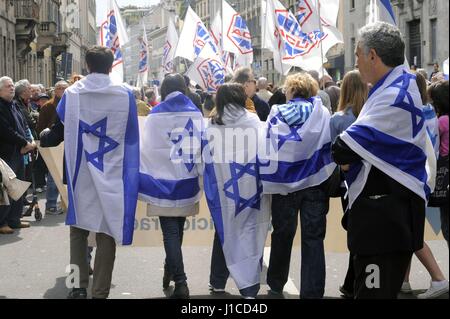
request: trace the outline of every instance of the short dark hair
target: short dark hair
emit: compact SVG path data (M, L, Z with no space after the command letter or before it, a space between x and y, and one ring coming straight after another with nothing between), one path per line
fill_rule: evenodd
M436 110L439 116L448 115L449 113L449 81L440 81L432 84L429 88L429 95L432 101L432 103Z
M187 88L184 77L180 74L176 73L172 74L168 74L164 79L161 86L161 97L162 101L165 101L166 97L170 94L177 91L183 93L181 94L186 94L188 89Z
M236 70L233 77L232 82L238 83L243 85L247 82L249 81L253 74L253 71L249 68L243 67Z
M220 86L217 92L216 99L216 105L215 109L216 111L212 119L212 123L219 125L224 125L223 118L225 107L233 107L237 109L239 108L246 109L246 104L247 96L244 88L242 84L236 83L225 83L224 85Z
M109 74L115 59L114 54L112 50L106 47L98 46L94 46L87 50L85 60L90 73L94 73Z

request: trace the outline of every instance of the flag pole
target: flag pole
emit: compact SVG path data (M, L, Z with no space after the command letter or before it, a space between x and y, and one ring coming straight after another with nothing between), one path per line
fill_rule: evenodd
M323 28L321 18L321 10L320 5L321 7L320 0L315 0L317 1L318 15L320 32L322 35L323 31ZM320 41L321 59L322 63L321 68L322 74L322 78L323 78L325 74L324 65L325 61L324 63L323 45L323 41L321 39ZM320 82L320 78L319 80L319 88L324 89L321 87L322 85Z

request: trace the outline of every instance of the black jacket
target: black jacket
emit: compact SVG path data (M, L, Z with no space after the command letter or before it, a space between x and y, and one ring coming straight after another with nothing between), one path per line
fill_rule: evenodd
M270 113L270 105L261 99L256 95L252 98L253 103L254 103L257 114L261 121L265 122L267 119Z
M20 97L16 97L15 102L16 104L19 108L22 113L23 116L26 121L27 125L31 132L34 139L37 139L36 129L37 121L39 114L31 109L31 106L26 104Z
M0 99L0 157L8 163L14 158L20 155L20 150L28 144L26 131L28 127L20 111L14 102L8 102L1 98Z
M366 184L361 194L356 200L352 207L345 216L348 233L348 245L351 252L357 255L374 255L401 252L414 252L423 248L425 220L425 200L373 166ZM336 163L340 165L352 164L361 161L361 157L352 150L338 137L332 146L332 154Z

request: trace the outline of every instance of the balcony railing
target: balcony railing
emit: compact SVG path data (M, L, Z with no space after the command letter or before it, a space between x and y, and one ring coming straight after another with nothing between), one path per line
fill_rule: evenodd
M34 0L15 0L14 3L15 11L15 15L16 19L21 20L33 20L38 21L39 19L39 7L36 1Z

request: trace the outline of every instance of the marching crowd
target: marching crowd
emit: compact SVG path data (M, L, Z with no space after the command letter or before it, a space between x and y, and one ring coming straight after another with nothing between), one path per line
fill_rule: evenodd
M142 89L113 85L108 77L114 58L110 49L95 47L87 52L86 61L90 74L58 82L50 89L21 80L15 83L8 77L0 77L0 159L13 170L18 179L29 180L33 172L37 192L46 191L46 215L57 215L63 213L57 203L58 190L42 159L38 155L30 172L30 157L36 154L36 139L46 148L65 142L65 168L64 181L69 187L70 263L80 268L79 285L70 291L69 298L86 299L89 280L88 232L95 232L97 243L92 294L94 298L108 298L111 284L116 244L131 244L137 196L148 203L151 214L160 217L166 254L163 288L176 283L172 298L190 298L182 254L183 228L187 217L198 214L200 196L205 193L216 231L213 247L209 284L212 294L224 293L228 277L233 277L243 298L255 299L260 289L261 260L269 223L273 226L267 281L272 295L281 297L288 278L292 246L300 216L301 238L301 280L300 299L316 299L324 297L326 274L324 245L330 197L340 197L345 212L342 223L347 232L350 254L348 272L340 291L346 298L396 298L399 292L412 293L409 277L412 255L416 255L430 274L431 286L420 298L436 298L448 292L448 282L424 240L425 212L428 201L440 209L443 235L448 244L448 133L449 83L436 65L430 78L422 69L408 69L404 66L405 44L397 28L382 22L361 28L356 54L356 70L347 73L339 84L315 71L290 74L281 87L276 87L264 78L257 79L250 68L239 68L214 95L206 94L187 77L179 74L167 74L158 92L149 86ZM172 160L171 146L179 141L178 135L167 138L167 127L172 122L185 127L187 121L190 137L198 134L210 148L202 148L200 154L222 149L224 153L244 154L245 161L230 164L219 161L214 156L206 162L176 153L184 160L181 164ZM225 132L228 128L260 131L278 146L277 172L267 172L259 160L254 162L249 145L210 138L214 131ZM24 206L29 205L25 194L22 199L0 207L0 236L31 225L21 220ZM86 169L92 176L82 172L87 163L106 173L106 152L120 150L122 159L113 165L123 180L123 189L111 189L105 177ZM76 152L83 134L99 138L105 154L86 154L85 160ZM380 268L380 285L374 289L366 285L367 267L374 264ZM86 124L84 115L96 121L104 117L119 132L114 141L100 124ZM90 182L95 189L92 200L78 198L77 187ZM137 116L147 116L143 137L131 127L137 125ZM235 193L254 183L256 195L249 199ZM110 193L111 204L95 203L97 193ZM73 137L73 123L80 124ZM123 207L117 216L113 211ZM276 126L281 134L273 133Z

